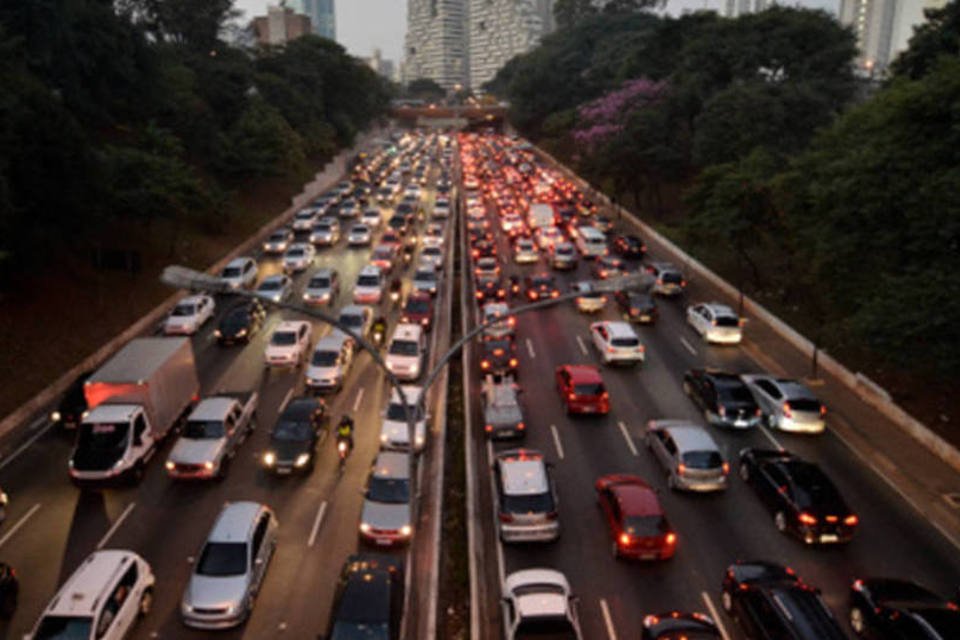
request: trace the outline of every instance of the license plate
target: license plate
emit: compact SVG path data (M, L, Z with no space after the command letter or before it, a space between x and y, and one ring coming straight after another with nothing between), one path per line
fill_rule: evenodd
M640 321L645 322L650 321L650 316L648 315L641 315L640 317Z
M839 541L838 535L834 534L822 534L820 537L820 543L833 543Z
M276 471L277 474L282 475L290 474L292 470L291 468L277 468Z
M650 560L657 559L658 555L659 554L653 553L644 553L639 555L639 558L643 560Z
M388 546L392 543L390 539L383 538L379 538L377 539L376 540L376 544L382 546Z

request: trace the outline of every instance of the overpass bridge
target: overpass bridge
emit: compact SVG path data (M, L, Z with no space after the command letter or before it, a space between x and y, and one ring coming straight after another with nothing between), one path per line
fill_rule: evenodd
M499 105L471 105L457 106L428 105L424 106L395 106L391 108L390 115L401 126L432 128L474 129L491 128L502 131L506 121L507 108Z

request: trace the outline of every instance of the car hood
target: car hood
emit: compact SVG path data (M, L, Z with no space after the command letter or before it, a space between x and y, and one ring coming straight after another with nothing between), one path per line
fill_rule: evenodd
M310 441L271 440L268 450L274 453L277 462L293 462L301 453L310 453Z
M402 503L396 504L375 502L365 499L360 521L367 524L376 529L385 530L398 530L402 527L410 524L410 507L408 503Z
M198 319L196 316L177 316L175 317L171 316L166 319L166 326L175 326L179 327L186 326L192 326L197 323Z
M194 439L181 437L174 446L168 458L171 462L183 464L201 464L205 462L213 462L218 458L225 444L225 439Z
M340 376L340 370L339 366L309 366L306 375L307 378L324 379L336 378Z
M205 576L195 574L191 577L183 597L183 603L195 608L208 608L212 609L230 606L236 607L242 604L248 590L248 580L246 575L221 577Z
M405 421L384 420L381 431L381 437L386 436L388 442L405 445L409 442L408 433L408 427ZM421 420L416 423L416 437L419 442L417 446L422 446L425 434L425 421Z
M265 352L266 357L290 357L296 354L298 351L297 347L293 346L285 346L267 345Z

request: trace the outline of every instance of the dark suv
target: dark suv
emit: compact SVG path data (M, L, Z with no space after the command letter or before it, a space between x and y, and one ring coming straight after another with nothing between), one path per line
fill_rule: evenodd
M218 343L223 346L239 343L248 343L252 335L261 329L266 319L266 309L259 300L247 299L239 302L229 309L223 316L215 333Z
M762 413L748 387L738 375L720 371L705 369L691 369L684 374L683 391L703 410L705 419L710 423L720 426L735 428L747 428L756 427L761 421Z
M338 584L328 633L323 637L329 640L344 638L371 638L395 640L399 638L404 596L404 567L401 559L384 554L356 554L349 557L343 568Z
M722 587L722 606L736 620L746 636L752 640L845 640L846 636L831 612L821 598L819 590L803 583L791 569L773 563L755 561L735 563L727 568Z

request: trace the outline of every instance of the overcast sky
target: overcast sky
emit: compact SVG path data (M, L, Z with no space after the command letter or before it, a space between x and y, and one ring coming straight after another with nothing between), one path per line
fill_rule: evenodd
M396 61L400 58L406 26L406 0L336 0L337 39L351 54L364 57L370 56L375 48L380 48L385 58ZM677 13L684 9L720 8L726 0L668 0L668 12ZM235 6L246 13L246 20L255 15L265 15L267 4L278 5L280 0L235 0ZM784 4L796 4L836 11L839 0L795 0ZM290 1L289 5L294 6L296 2Z

